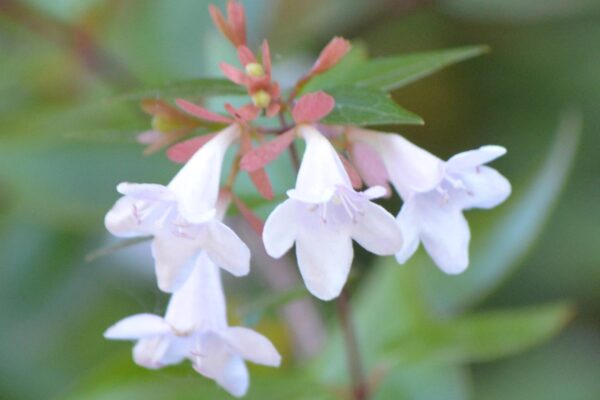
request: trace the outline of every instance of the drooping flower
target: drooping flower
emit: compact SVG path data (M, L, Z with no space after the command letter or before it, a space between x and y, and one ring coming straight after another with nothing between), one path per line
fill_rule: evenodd
M180 363L185 359L191 360L196 371L215 381L234 396L242 396L246 393L249 383L248 373L244 360L273 367L279 366L281 358L278 352L267 338L250 329L242 327L229 327L226 318L226 304L218 268L205 253L201 253L189 277L183 286L172 295L164 318L153 314L139 314L128 317L116 323L105 332L105 337L109 339L128 340L137 341L133 349L133 358L138 365L153 369Z
M370 180L378 181L388 179L403 199L404 203L397 219L403 231L405 242L403 249L395 255L399 263L405 263L414 253L421 242L436 264L445 272L451 274L461 273L467 268L469 261L468 249L470 238L470 230L462 211L474 208L490 209L502 203L511 193L511 186L507 179L494 169L483 165L505 154L507 149L499 146L484 146L478 149L457 154L445 162L437 157L413 144L399 135L383 133L353 128L348 128L346 134L355 146L367 146L374 151L385 168L385 177L381 175ZM358 170L365 166L358 159Z
M338 155L329 141L311 125L301 124L296 129L306 142L306 148L298 175L295 188L288 191L289 199L278 205L268 218L264 226L263 239L268 254L278 259L295 244L297 258L301 273L309 291L322 300L329 300L338 296L347 279L353 257L352 239L368 250L378 255L390 255L399 251L402 246L402 234L393 216L382 207L369 201L383 195L385 191L382 187L375 187L363 192L356 192L352 187L350 180Z
M250 253L247 247L236 234L216 217L222 163L226 150L240 135L240 129L237 124L233 124L219 133L201 148L184 166L168 185L124 183L118 185L117 190L124 195L106 215L105 224L108 230L117 237L153 236L152 250L158 282L160 289L167 292L173 291L185 281L200 251L203 250L213 262L237 276L248 274Z

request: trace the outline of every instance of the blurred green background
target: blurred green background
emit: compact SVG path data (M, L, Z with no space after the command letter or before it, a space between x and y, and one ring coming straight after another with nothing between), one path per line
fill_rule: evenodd
M394 92L396 101L425 118L426 126L392 128L445 159L456 152L489 143L507 146L509 154L493 164L514 183L514 196L496 211L468 213L475 238L471 251L487 246L498 253L475 257L470 269L494 267L479 260L503 260L519 253L501 275L502 285L474 307L477 312L569 300L576 308L570 323L558 336L517 356L405 364L388 378L376 398L387 399L600 399L600 157L600 112L600 1L588 0L456 0L452 1L386 0L308 0L302 1L246 0L252 46L268 36L281 79L290 82L306 68L333 34L364 42L372 57L477 44L489 44L491 53L455 66ZM85 254L112 241L103 228L103 216L116 199L115 185L121 181L167 182L177 169L162 153L145 157L134 135L149 128L149 118L141 113L137 103L114 98L121 92L217 73L219 60L235 61L231 51L209 22L206 0L51 0L0 1L0 342L0 399L77 399L220 398L224 393L194 374L189 366L155 372L137 368L129 358L130 344L104 341L101 333L113 322L135 312L161 312L168 299L155 288L148 255L143 247L85 263ZM355 321L383 326L412 312L404 302L404 293L418 288L399 284L400 298L372 299L368 288L378 292L377 280L396 275L399 283L417 270L423 288L442 280L453 280L445 289L454 295L461 291L460 278L443 277L422 255L404 269L389 261L377 262L360 254L360 279L370 280L372 286L353 280L359 312L391 315L379 321ZM280 372L253 368L251 398L322 398L308 392L313 375L302 371L322 369L293 361L290 334L276 313L265 313L258 327L282 349L287 360ZM255 271L241 283L227 281L232 318L242 318L235 305L254 300L265 288ZM442 290L432 302L440 321L444 321L446 298ZM570 159L577 132L577 115L583 115L583 130L575 157ZM323 318L333 324L331 305L324 305ZM275 186L280 196L292 181ZM335 361L325 360L325 370L333 370ZM335 352L335 343L326 342L327 351ZM323 396L337 393L329 387Z

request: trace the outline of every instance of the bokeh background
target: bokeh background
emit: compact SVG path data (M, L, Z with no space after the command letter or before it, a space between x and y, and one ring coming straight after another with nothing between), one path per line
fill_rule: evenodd
M224 394L186 368L154 372L135 367L129 358L130 344L104 341L102 331L119 318L138 312L160 312L168 300L154 287L149 258L142 246L86 263L88 253L111 242L103 227L103 216L117 197L114 187L119 181L167 181L177 169L162 153L144 157L134 135L150 127L136 102L114 97L129 90L218 73L218 60L234 60L233 54L209 22L206 0L0 0L0 399L216 398ZM496 211L469 213L477 245L488 239L528 236L496 248L500 259L525 242L501 286L477 305L476 310L517 307L564 300L572 301L575 312L565 329L541 346L511 357L463 364L460 369L436 369L433 375L397 376L378 397L384 399L600 399L600 134L600 3L596 0L426 0L309 0L300 1L246 0L252 45L268 36L280 78L289 82L301 73L331 36L338 34L361 43L372 57L484 43L492 48L488 54L459 64L393 93L396 101L425 118L426 126L394 128L444 158L462 150L490 143L505 145L510 152L495 164L514 184L514 197ZM299 380L289 381L285 371L302 362L287 361L277 379L261 368L253 370L253 393L268 393L255 398L281 398L273 393L297 394L306 389ZM255 271L243 282L227 282L232 319L243 318L236 310L268 290ZM272 337L290 361L296 351L288 329L275 312L260 317L259 329ZM522 208L499 238L488 232L512 206ZM402 313L404 304L388 304L388 310L369 310L387 316L377 323L384 325ZM335 323L331 305L314 305L327 325ZM361 278L374 272L373 260L361 255ZM406 267L428 269L435 280L441 278L427 260ZM535 184L539 190L519 204ZM288 181L275 188L282 194ZM578 120L584 123L579 137Z

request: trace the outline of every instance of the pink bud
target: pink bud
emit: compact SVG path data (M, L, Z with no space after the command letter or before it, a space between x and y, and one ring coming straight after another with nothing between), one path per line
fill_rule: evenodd
M176 103L182 110L203 120L211 122L224 123L228 124L234 122L232 119L213 112L203 107L182 99L177 99Z
M182 164L187 162L200 148L215 136L215 134L207 134L190 139L176 144L170 147L167 151L167 157L173 162Z
M337 64L347 53L351 47L350 42L340 37L334 37L322 51L312 68L309 75L315 75L323 73Z
M317 122L329 114L333 109L335 105L335 101L333 97L322 91L311 93L302 96L297 102L292 111L293 120L298 124L303 123L312 123Z
M251 172L262 168L278 157L293 141L296 135L295 129L292 129L278 136L273 140L255 149L248 151L242 158L240 162L240 169Z

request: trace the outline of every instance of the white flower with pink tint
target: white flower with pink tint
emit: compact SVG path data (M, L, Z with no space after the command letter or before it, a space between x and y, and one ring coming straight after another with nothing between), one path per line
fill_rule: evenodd
M191 360L196 371L213 380L233 395L239 397L245 394L249 385L249 376L244 360L273 367L279 366L281 357L269 340L255 331L242 327L229 327L226 318L226 304L218 269L206 254L202 253L197 259L196 264L182 287L172 295L164 318L153 314L139 314L128 317L116 323L105 332L105 337L111 339L136 341L133 351L133 358L138 365L153 369L180 363L185 359Z
M371 165L384 165L375 172L371 169L365 174L373 182L389 181L405 201L397 219L404 235L405 245L396 255L398 261L403 264L413 255L421 242L436 264L445 272L451 274L461 273L467 268L469 261L468 249L470 238L470 230L462 211L473 208L492 208L503 202L511 194L511 186L507 179L494 169L483 165L505 154L507 150L499 146L484 146L478 149L457 154L445 162L408 141L399 135L354 128L347 128L346 135L352 141L355 154L354 159L358 169L364 171Z
M203 250L213 262L237 276L248 274L250 254L249 249L233 231L216 218L221 168L226 150L240 135L240 127L236 124L232 124L206 143L185 165L167 186L152 184L120 183L117 188L120 193L124 195L106 215L105 224L108 230L116 236L122 237L153 236L152 250L159 287L162 291L170 292L176 289L185 281L200 251Z
M369 201L385 194L385 189L376 186L364 192L356 192L353 188L339 156L329 141L311 125L301 124L296 128L298 133L306 141L306 148L298 175L295 188L288 191L289 199L278 205L268 218L264 226L263 239L268 254L276 258L282 257L295 243L298 264L305 283L310 292L322 300L331 300L339 295L347 279L353 257L352 239L368 250L379 255L392 255L402 248L402 234L393 216L380 206Z

